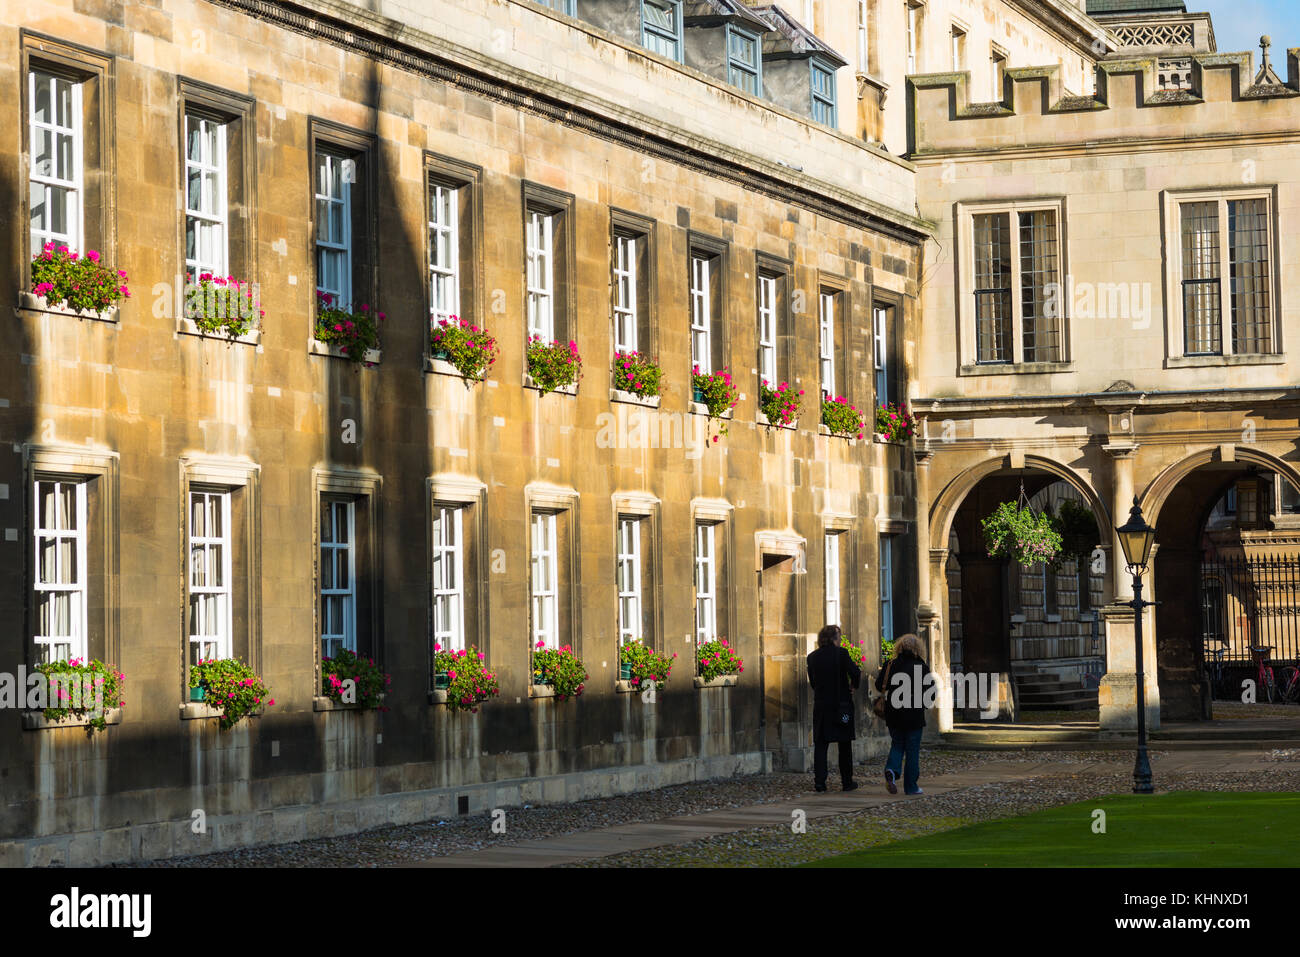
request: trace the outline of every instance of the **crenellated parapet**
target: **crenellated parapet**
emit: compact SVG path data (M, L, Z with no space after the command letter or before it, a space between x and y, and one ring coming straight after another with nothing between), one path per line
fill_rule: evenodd
M1002 100L993 103L972 101L970 72L921 75L908 77L909 131L908 156L915 159L952 153L1140 139L1181 138L1292 132L1300 126L1300 47L1287 50L1287 78L1283 82L1267 65L1257 73L1252 53L1205 53L1193 55L1191 89L1161 91L1158 79L1159 61L1153 57L1103 61L1098 66L1095 95L1076 96L1063 87L1059 65L1007 70Z

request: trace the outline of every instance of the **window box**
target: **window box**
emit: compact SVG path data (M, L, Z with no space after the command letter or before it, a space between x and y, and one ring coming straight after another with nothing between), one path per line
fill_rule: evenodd
M25 291L19 293L19 303L15 313L19 315L23 312L39 312L55 315L61 315L81 319L89 319L117 323L118 306L112 306L101 312L89 310L77 310L61 304L50 305L44 296L40 296Z
M308 351L311 355L325 356L351 360L347 353L342 352L341 347L336 344L323 342L317 339L310 339ZM382 356L382 350L376 349L367 349L363 361L368 364L377 364L381 362Z
M656 409L660 407L660 396L643 396L617 389L610 388L610 401L636 405Z
M243 335L232 337L218 332L210 333L201 329L190 319L182 317L177 319L176 330L177 334L187 335L218 340L231 343L240 343L260 347L261 329L256 327Z
M551 390L550 393L563 395L574 396L578 395L578 383L574 383L567 385L558 386ZM534 390L544 395L548 393L540 385L535 384L531 376L525 372L523 382L523 388Z
M449 674L444 672L434 675L434 690L446 690L450 685L451 679Z
M720 676L707 680L698 676L694 678L694 684L696 688L732 687L738 683L739 675L730 674Z
M24 730L44 730L77 727L85 727L89 725L91 717L87 715L69 715L61 719L53 720L47 719L42 711L23 711L22 716L22 726ZM123 708L111 708L104 711L105 723L111 725L121 724Z
M549 683L540 684L535 683L530 686L530 697L535 698L547 698L555 696L555 691L553 685Z
M190 720L214 718L219 719L224 715L223 709L214 707L205 702L188 702L180 705L180 720ZM246 715L247 717L260 716L264 713L264 709L259 707Z
M761 426L796 431L798 426L798 420L796 419L788 424L772 423L762 411L756 412L756 423Z
M206 687L202 686L197 686L189 688L189 702L202 702L206 700Z
M376 710L373 708L368 708L359 702L350 704L341 702L327 696L313 696L313 712ZM386 698L386 694L379 694L377 707L382 705Z
M690 408L691 413L708 417L710 414L706 405L700 402L692 401ZM733 418L734 409L729 409L715 417L720 419L729 420Z

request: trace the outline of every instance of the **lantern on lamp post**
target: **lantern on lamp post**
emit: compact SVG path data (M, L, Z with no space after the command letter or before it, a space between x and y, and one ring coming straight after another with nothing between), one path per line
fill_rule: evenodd
M1147 751L1145 708L1145 686L1142 625L1144 608L1155 603L1142 601L1142 576L1147 572L1156 530L1148 525L1142 515L1136 495L1128 522L1116 529L1128 571L1133 577L1133 600L1126 604L1134 610L1137 724L1138 741L1134 772L1134 793L1149 794L1153 792L1152 777Z

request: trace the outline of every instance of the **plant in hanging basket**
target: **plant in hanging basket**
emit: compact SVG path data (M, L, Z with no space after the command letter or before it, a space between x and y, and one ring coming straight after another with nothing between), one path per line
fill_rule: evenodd
M495 339L487 330L455 315L431 325L430 346L433 358L447 361L467 380L481 380L499 356L499 349Z
M1084 562L1089 560L1099 541L1099 535L1094 514L1089 508L1072 499L1064 499L1059 505L1054 520L1054 527L1061 537L1062 543L1060 553L1057 559L1058 563L1069 560Z
M774 390L765 379L760 382L760 409L772 426L790 426L797 420L804 390L795 391L793 387L784 381Z
M379 323L386 319L385 313L372 310L368 304L362 304L356 313L340 308L333 295L317 291L317 315L314 334L317 340L338 346L348 359L357 363L364 362L367 351L379 348Z
M534 384L544 393L550 393L559 388L576 384L581 378L582 361L575 341L570 341L566 344L558 341L547 343L540 336L530 338L527 350L527 368Z
M660 395L662 371L659 365L652 359L638 352L620 352L615 353L613 360L613 370L614 388L645 398Z
M620 677L631 682L633 686L640 688L648 681L654 681L656 686L662 688L667 682L677 654L668 655L656 652L637 639L629 639L622 644L619 650L620 670Z
M539 641L533 653L533 684L553 686L555 698L562 701L582 694L589 676L581 659L574 654L570 646L566 645L557 649L547 648L544 642Z
M265 703L272 707L275 703L261 678L247 665L236 659L212 659L200 661L190 668L189 686L193 688L202 686L206 689L206 703L213 707L222 709L219 725L222 732L227 730Z
M981 521L988 555L1009 558L1027 567L1040 562L1054 562L1061 550L1062 541L1053 519L1048 513L1036 514L1028 507L1018 502L1003 502L994 513Z
M321 693L337 702L357 705L362 709L376 708L383 711L387 709L379 705L391 682L391 678L376 665L373 658L363 657L347 649L341 649L331 658L323 658L321 663L322 681Z
M450 711L466 711L477 713L479 705L498 695L500 691L497 676L485 668L485 656L473 646L466 650L455 651L443 648L435 642L435 689L447 691L446 706ZM445 682L440 682L438 677L445 677Z
M698 676L705 681L710 681L716 678L743 672L743 661L729 644L727 638L719 638L698 644L696 656Z

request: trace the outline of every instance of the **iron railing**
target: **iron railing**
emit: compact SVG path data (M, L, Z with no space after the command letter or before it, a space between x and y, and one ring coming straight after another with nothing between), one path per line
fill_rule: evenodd
M1201 592L1203 631L1202 639L1207 659L1221 651L1223 663L1251 662L1251 646L1273 646L1268 655L1273 662L1296 661L1300 651L1300 556L1261 555L1221 557L1202 563Z

